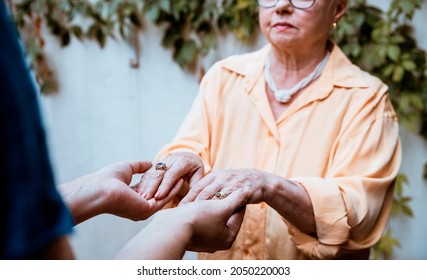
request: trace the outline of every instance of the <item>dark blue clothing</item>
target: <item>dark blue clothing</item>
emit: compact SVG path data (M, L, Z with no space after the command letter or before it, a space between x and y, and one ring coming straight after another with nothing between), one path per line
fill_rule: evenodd
M0 1L0 158L0 218L1 229L0 242L0 259L36 259L41 257L41 253L46 246L56 239L71 232L73 224L72 218L56 189L48 155L44 131L39 110L36 90L25 62L23 52L18 39L18 34L6 8L4 1Z

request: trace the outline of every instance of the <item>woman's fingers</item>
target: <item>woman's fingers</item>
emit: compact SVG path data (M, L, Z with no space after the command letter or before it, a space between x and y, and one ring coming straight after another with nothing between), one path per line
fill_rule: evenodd
M188 193L187 194L181 201L179 205L181 205L194 201L199 195L206 187L207 186L213 183L215 179L215 177L213 174L209 174L198 182L197 184L190 188Z
M164 175L167 171L166 169L166 171L162 169L156 168L156 165L154 165L144 173L139 184L138 185L136 191L141 194L144 198L149 199L153 198L157 190L163 179Z
M173 187L169 193L162 199L158 199L152 198L148 200L148 202L150 206L151 211L151 215L161 209L178 194L183 184L183 179L180 179Z
M194 162L186 161L175 161L170 167L163 175L163 177L154 195L154 198L161 199L165 197L168 193L172 187L179 179L188 177L192 178L195 175L193 170L195 169ZM196 168L199 169L201 168Z
M181 179L183 179L190 183L190 186L196 183L203 177L204 171L203 163L197 155L189 153L176 153L154 164L151 168L146 171L136 189L144 198L149 199L154 198L159 200L165 198L177 182Z

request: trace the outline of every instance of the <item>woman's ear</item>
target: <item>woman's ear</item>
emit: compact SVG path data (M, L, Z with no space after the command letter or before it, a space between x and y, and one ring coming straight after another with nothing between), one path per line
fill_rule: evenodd
M334 22L337 22L345 15L347 6L347 0L337 0L336 2L335 13Z

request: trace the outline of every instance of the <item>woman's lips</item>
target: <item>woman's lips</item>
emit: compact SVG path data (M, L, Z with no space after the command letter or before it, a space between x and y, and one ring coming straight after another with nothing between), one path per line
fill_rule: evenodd
M273 25L273 27L274 29L282 31L288 30L296 27L293 26L293 25L286 22L280 22Z

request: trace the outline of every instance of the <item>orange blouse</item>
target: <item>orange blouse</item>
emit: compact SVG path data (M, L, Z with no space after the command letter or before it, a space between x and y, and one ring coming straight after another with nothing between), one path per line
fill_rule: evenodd
M211 254L202 254L201 258L216 259L319 259L339 258L346 254L371 247L380 239L390 214L393 192L392 184L399 170L401 157L398 122L387 93L387 87L380 80L361 70L350 62L338 47L334 45L328 62L321 76L307 87L304 93L297 98L277 121L273 116L266 94L263 67L271 46L267 45L259 51L230 57L215 64L208 72L201 83L200 92L174 140L160 151L158 158L179 151L189 151L201 156L207 173L214 169L241 168L256 168L288 178L301 184L310 196L314 210L317 232L316 237L304 234L264 203L248 206L244 222L232 249Z

